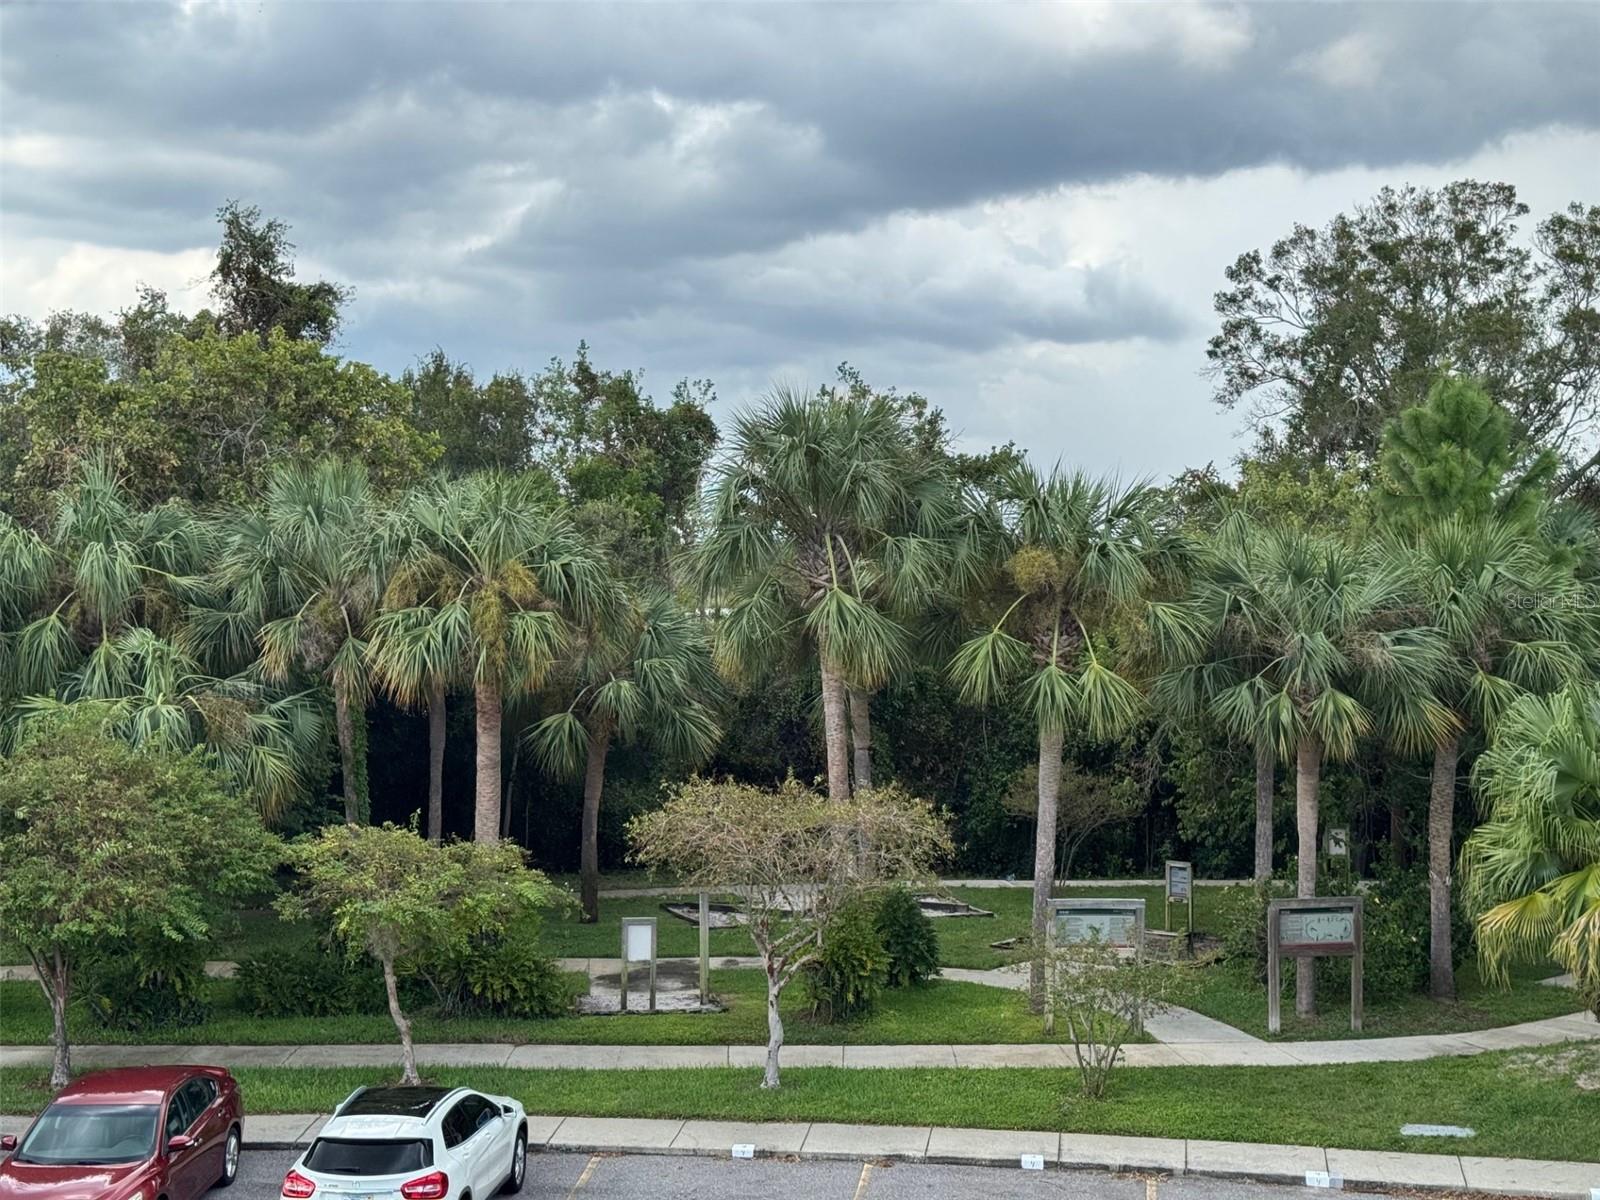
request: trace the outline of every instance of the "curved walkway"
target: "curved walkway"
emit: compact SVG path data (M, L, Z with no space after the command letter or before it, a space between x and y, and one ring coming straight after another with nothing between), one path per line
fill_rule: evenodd
M1261 1042L1197 1042L1128 1045L1123 1052L1123 1064L1132 1067L1264 1065L1284 1066L1403 1061L1542 1046L1577 1040L1600 1040L1600 1023L1587 1013L1468 1033L1339 1041ZM522 1045L500 1043L448 1044L419 1044L415 1050L420 1064L440 1066L503 1066L521 1068L652 1069L694 1067L755 1067L765 1061L764 1045L666 1046ZM392 1065L400 1061L397 1045L333 1045L258 1046L78 1045L72 1049L76 1064L93 1067L202 1061L227 1066L334 1067ZM1074 1065L1072 1047L1063 1044L947 1045L787 1045L782 1052L786 1066L857 1068L908 1067L1066 1067ZM0 1047L0 1067L44 1067L52 1061L50 1047Z

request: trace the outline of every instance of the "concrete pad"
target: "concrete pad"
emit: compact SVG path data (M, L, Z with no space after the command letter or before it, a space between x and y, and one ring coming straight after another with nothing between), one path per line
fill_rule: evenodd
M528 1114L525 1119L529 1148L539 1149L545 1147L565 1118L545 1115Z
M795 1045L782 1047L779 1058L780 1068L844 1067L844 1047L838 1046ZM724 1048L727 1056L725 1065L744 1068L765 1066L767 1050L765 1046L730 1046Z
M881 1157L923 1159L926 1155L931 1131L929 1127L882 1126L863 1126L823 1123L815 1123L811 1127L800 1152L808 1157L867 1159Z
M419 1064L434 1066L504 1066L515 1048L511 1045L486 1043L479 1045L458 1044L419 1046L415 1048L416 1057Z
M580 1149L605 1152L633 1150L667 1151L685 1124L680 1120L569 1117L564 1121L545 1143L552 1149Z
M1257 1044L1263 1040L1221 1021L1179 1006L1170 1006L1164 1011L1149 1015L1145 1021L1146 1032L1157 1041L1163 1043L1224 1043Z
M1234 1177L1303 1183L1306 1171L1327 1171L1326 1151L1313 1147L1189 1140L1186 1170L1190 1172Z
M297 1148L308 1144L316 1131L320 1129L326 1118L309 1114L263 1115L246 1114L243 1124L243 1142L247 1149L263 1149L279 1147Z
M1591 1189L1600 1187L1600 1163L1558 1162L1522 1159L1461 1156L1460 1162L1468 1188L1509 1195L1528 1196L1587 1197Z
M854 1068L947 1067L955 1067L957 1063L953 1048L948 1045L907 1045L895 1046L847 1045L843 1048L843 1066ZM981 1051L981 1047L969 1047L972 1052Z
M53 1051L50 1047L0 1046L0 1067L49 1067L53 1060Z
M748 1123L713 1121L687 1121L672 1144L671 1150L698 1153L719 1153L731 1156L731 1148L738 1143L754 1145L756 1154L798 1154L810 1129L809 1123Z
M309 1045L295 1048L287 1061L287 1065L300 1067L365 1066L399 1066L401 1059L400 1046L396 1045L351 1045L339 1046Z
M1447 1053L1456 1054L1464 1053L1459 1044L1446 1049L1431 1049L1415 1043L1437 1039L1397 1038L1315 1042L1301 1041L1277 1043L1278 1047L1300 1063L1313 1064L1386 1061L1415 1061ZM1468 1046L1465 1053L1479 1053L1478 1048ZM1396 1046L1396 1042L1406 1043Z
M1051 1132L1013 1131L934 1127L927 1144L926 1158L934 1162L1018 1166L1022 1155L1041 1155L1047 1165L1059 1162L1060 1134Z
M517 1068L562 1068L646 1070L684 1068L723 1067L728 1065L727 1046L556 1046L526 1045L514 1047L504 1065Z
M956 1066L992 1068L998 1067L1059 1068L1074 1065L1069 1047L1050 1044L1031 1044L1033 1045L952 1046Z
M28 1128L34 1119L30 1116L0 1116L0 1135L6 1135L20 1137Z
M1345 1150L1331 1148L1326 1151L1328 1171L1342 1176L1347 1187L1370 1184L1459 1189L1467 1186L1460 1163L1455 1155Z
M1551 1030L1530 1029L1525 1026L1510 1026L1498 1028L1467 1032L1457 1036L1485 1050L1517 1049L1547 1045L1551 1040Z
M1172 1046L1183 1061L1192 1065L1212 1066L1218 1065L1287 1066L1305 1065L1283 1048L1262 1042L1254 1044L1234 1043L1220 1044L1182 1043Z
M1059 1160L1063 1167L1082 1168L1101 1168L1114 1171L1133 1170L1164 1171L1179 1175L1186 1169L1187 1155L1186 1143L1182 1139L1146 1138L1110 1135L1074 1134L1061 1134Z
M1120 1065L1128 1067L1160 1067L1190 1065L1178 1048L1174 1046L1158 1044L1134 1044L1124 1046ZM1072 1053L1071 1047L1065 1047L1069 1060Z

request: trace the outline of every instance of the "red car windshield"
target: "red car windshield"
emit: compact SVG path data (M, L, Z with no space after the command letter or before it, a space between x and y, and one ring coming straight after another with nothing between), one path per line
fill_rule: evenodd
M159 1109L157 1105L97 1104L56 1104L51 1105L34 1125L13 1156L14 1162L47 1165L109 1165L143 1161L154 1154Z

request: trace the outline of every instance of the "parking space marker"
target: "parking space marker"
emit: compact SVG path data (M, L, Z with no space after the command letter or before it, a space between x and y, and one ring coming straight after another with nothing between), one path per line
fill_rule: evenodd
M861 1200L866 1193L872 1171L872 1163L863 1163L862 1170L854 1196L854 1200Z
M572 1200L591 1178L601 1159L600 1154L592 1154L583 1170L568 1195L567 1200Z

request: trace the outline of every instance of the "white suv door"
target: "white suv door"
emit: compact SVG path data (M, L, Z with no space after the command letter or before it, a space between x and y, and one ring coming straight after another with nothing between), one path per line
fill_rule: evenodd
M445 1144L463 1178L469 1181L473 1196L487 1199L498 1188L510 1163L511 1148L504 1137L506 1125L497 1106L475 1093L460 1098L444 1118L442 1128Z

